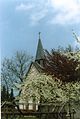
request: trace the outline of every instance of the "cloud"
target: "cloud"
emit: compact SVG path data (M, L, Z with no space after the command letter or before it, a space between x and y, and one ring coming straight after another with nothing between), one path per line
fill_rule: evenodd
M35 14L32 14L30 18L32 22L31 25L35 25L39 23L39 21L40 21L46 17L48 11L46 10L42 10L42 11L34 13Z
M16 6L16 10L23 11L31 10L33 7L33 5L31 4L25 4L21 3L20 5Z
M47 16L47 11L49 11L45 8L48 8L46 6L48 5L47 2L44 2L48 0L44 0L36 1L38 0L33 0L33 2L30 2L30 1L26 3L27 4L22 3L17 6L16 5L16 10L19 11L27 12L31 11L31 12L28 17L30 20L30 24L33 25L37 25L39 22L40 21L44 18L45 18L46 14ZM45 4L44 5L44 3L45 3Z
M80 0L38 0L40 1L36 0L31 0L30 2L29 0L27 4L25 4L21 3L20 5L16 6L16 10L21 11L29 12L27 11L31 10L31 14L29 14L29 19L30 17L31 24L36 24L45 18L47 18L45 23L54 24L66 25L67 24L76 24L80 23Z
M50 22L52 23L61 24L71 24L80 23L80 0L50 0L50 3L55 14L51 20Z

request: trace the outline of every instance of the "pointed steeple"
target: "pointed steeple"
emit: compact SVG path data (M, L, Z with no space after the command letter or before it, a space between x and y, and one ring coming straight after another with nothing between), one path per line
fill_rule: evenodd
M36 60L41 60L45 59L44 51L41 40L40 36L41 32L39 32L39 37L37 49L36 56L35 60L38 61Z

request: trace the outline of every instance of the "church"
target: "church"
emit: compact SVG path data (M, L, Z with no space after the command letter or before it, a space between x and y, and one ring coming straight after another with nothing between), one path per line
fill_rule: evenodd
M31 63L28 70L26 74L27 79L31 80L29 79L35 79L35 78L38 74L42 74L43 72L44 67L46 63L46 59L44 49L41 41L40 34L39 32L38 46L37 44L37 47L36 54L34 62L31 62ZM20 100L19 98L19 108L23 110L32 111L37 111L39 108L39 104L40 102L39 101L35 103L34 104L32 99L31 99L27 101L26 101L21 98ZM53 108L54 110L57 109L57 113L58 112L61 113L59 112L64 112L64 110L65 108L68 113L68 111L69 105L67 101L66 103L62 103L58 105L57 105ZM76 102L75 104L73 103L75 106L76 114L75 115L77 118L76 119L79 117L80 117L80 107L77 107L77 106Z
M31 77L36 77L36 75L43 72L43 68L45 65L45 54L43 46L41 40L40 36L40 32L39 31L39 36L37 48L36 54L34 62L31 62L31 63L26 74L26 76L29 80ZM28 101L30 102L26 102L29 103L29 105L27 105L25 104L27 103L21 99L19 101L19 108L22 109L33 110L37 111L35 110L38 110L38 105L33 105L32 103L34 102L31 100Z
M31 64L26 75L26 76L29 75L30 72L30 76L31 75L30 71L31 72L34 70L39 73L43 71L43 67L45 66L45 54L43 46L41 41L40 34L39 32L39 37L38 42L36 54L34 62L31 62Z

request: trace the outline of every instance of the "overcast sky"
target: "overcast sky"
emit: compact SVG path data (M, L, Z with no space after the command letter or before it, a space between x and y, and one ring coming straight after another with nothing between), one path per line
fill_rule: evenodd
M0 0L0 31L1 49L1 54L2 58L4 57L8 57L12 56L15 51L20 50L24 50L34 56L35 55L38 41L38 34L39 30L41 33L41 38L43 45L44 49L48 49L49 50L53 48L57 48L59 45L65 47L69 45L67 44L71 44L73 47L77 45L80 47L80 46L76 41L73 36L72 32L72 28L73 29L79 37L80 33L80 0Z

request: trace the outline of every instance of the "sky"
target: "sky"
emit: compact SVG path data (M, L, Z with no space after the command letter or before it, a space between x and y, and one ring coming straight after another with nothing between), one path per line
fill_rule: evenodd
M37 46L38 42L38 32L41 32L41 39L44 49L50 50L53 48L57 48L58 46L67 47L69 44L73 46L73 47L77 46L80 47L79 43L75 40L72 29L74 30L78 37L80 37L80 0L0 0L0 37L1 51L0 55L2 60L5 57L9 57L13 56L14 52L19 51L25 51L29 54L33 56L35 56Z

